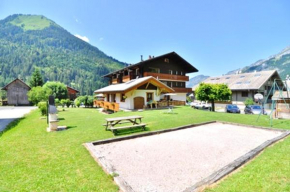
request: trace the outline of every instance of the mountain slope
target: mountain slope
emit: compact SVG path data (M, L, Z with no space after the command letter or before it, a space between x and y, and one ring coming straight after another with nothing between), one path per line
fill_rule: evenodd
M267 59L259 60L256 62L252 64L241 69L237 69L229 72L226 74L232 74L237 72L240 71L243 73L256 71L271 70L275 69L279 71L278 72L282 79L285 79L286 76L290 74L290 47L287 47L279 53L275 55L271 56Z
M124 67L125 63L120 62L113 58L108 56L97 48L87 43L76 37L52 21L43 16L33 15L12 15L0 21L0 88L18 76L26 82L29 82L32 73L35 67L39 68L43 76L45 81L60 81L77 89L83 94L91 94L94 90L106 85L108 83L100 76Z
M210 76L198 75L190 79L189 80L186 84L186 87L192 88L193 87L209 77Z

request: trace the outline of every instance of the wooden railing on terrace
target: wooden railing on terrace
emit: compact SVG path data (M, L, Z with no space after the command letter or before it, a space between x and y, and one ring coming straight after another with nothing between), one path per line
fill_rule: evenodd
M112 79L112 84L117 84L118 83L118 79L117 78L113 78L115 79Z
M105 101L101 101L95 100L94 102L94 106L103 108L103 109L107 110L111 110L115 112L119 111L119 104L117 103L109 102Z
M192 92L192 88L184 88L176 87L172 87L172 89L174 89L176 93L188 93Z
M148 76L152 76L159 79L160 80L169 80L184 81L189 81L189 76L175 75L160 73L144 72L144 77Z

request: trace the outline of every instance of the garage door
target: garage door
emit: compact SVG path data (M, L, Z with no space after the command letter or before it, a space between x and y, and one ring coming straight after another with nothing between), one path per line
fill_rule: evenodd
M144 103L144 97L135 97L134 100L134 109L143 109Z

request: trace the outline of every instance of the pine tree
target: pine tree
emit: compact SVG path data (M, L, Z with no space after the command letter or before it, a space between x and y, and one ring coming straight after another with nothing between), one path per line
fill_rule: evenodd
M36 68L32 75L30 82L30 87L34 87L41 86L44 84L43 79L41 75L39 70L37 69L39 68Z

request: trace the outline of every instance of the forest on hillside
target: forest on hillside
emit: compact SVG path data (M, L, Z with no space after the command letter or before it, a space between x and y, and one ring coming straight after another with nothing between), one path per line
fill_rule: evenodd
M120 62L113 58L108 56L97 48L77 38L50 20L50 25L40 30L25 30L25 24L15 25L12 24L20 15L14 15L0 21L0 87L2 87L17 77L22 79L28 83L32 74L36 67L39 69L45 81L60 81L80 91L82 95L90 95L97 89L107 85L107 82L102 76L108 73L124 67L125 63ZM46 23L48 19L42 16Z

